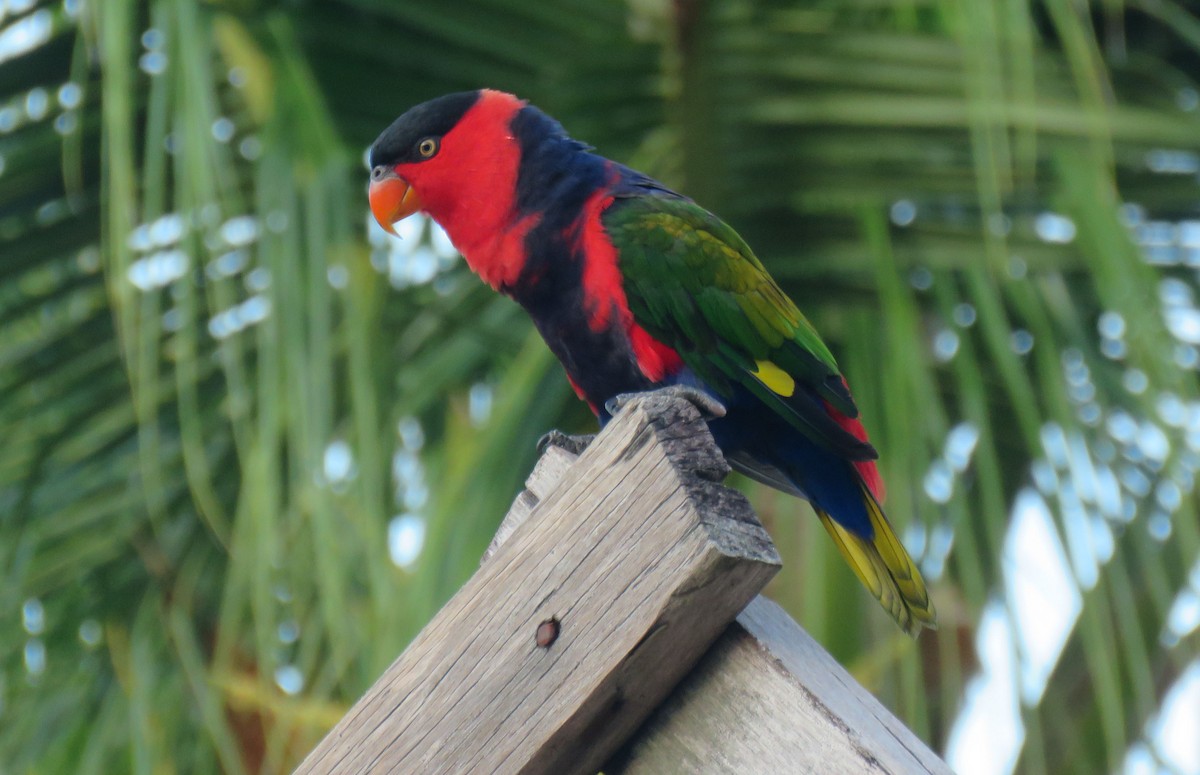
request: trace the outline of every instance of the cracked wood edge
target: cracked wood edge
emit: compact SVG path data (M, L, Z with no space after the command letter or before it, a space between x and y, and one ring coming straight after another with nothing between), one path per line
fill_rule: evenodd
M493 554L298 768L297 773L426 773L451 772L594 773L683 677L742 608L778 570L778 554L742 496L719 485L728 470L697 411L685 401L651 396L632 402L561 476ZM558 619L558 637L544 649L534 641L540 623Z
M697 666L618 755L604 767L605 775L640 775L644 773L772 773L796 772L896 774L923 773L950 775L951 769L862 686L775 603L758 596L738 617Z
M502 543L508 539L516 528L526 520L541 499L545 498L577 459L577 455L556 446L549 446L538 460L526 483L526 488L517 496L505 517L502 521L483 557L481 564L491 558Z

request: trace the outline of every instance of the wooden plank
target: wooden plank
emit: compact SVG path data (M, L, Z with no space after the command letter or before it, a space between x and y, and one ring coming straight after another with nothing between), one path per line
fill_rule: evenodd
M526 489L517 496L505 517L502 521L482 559L484 563L493 556L501 544L509 538L518 525L525 521L539 502L546 498L563 477L578 457L574 454L558 447L549 446L539 459L526 482Z
M605 775L638 775L654 773L735 773L739 775L813 772L826 773L951 773L949 767L856 681L776 604L759 596L749 605L703 659L614 760L604 766Z
M778 555L743 497L719 484L728 470L697 411L688 402L653 396L635 401L611 423L408 648L298 768L298 773L516 773L594 773L659 703L778 568Z

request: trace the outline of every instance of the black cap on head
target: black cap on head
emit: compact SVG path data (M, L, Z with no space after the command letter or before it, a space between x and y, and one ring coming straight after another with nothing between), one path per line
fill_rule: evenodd
M381 165L393 166L397 164L423 160L417 149L421 140L428 137L440 138L453 128L480 98L480 90L445 95L420 104L409 109L380 134L370 148L369 163L372 168Z

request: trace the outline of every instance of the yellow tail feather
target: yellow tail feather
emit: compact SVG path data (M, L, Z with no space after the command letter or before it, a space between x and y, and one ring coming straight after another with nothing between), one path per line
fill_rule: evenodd
M863 495L874 534L873 539L865 539L847 530L836 522L824 511L815 509L825 528L833 538L841 553L858 577L906 633L916 637L923 627L936 628L936 613L925 584L917 567L895 534L876 500L864 486Z

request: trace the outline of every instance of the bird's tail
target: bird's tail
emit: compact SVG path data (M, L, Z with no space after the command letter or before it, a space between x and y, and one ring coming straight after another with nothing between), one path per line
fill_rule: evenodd
M865 485L860 485L873 534L870 538L858 535L839 524L827 513L819 508L815 509L823 524L858 577L905 632L915 637L925 627L936 629L936 612L923 579L917 567L897 537L877 501Z

